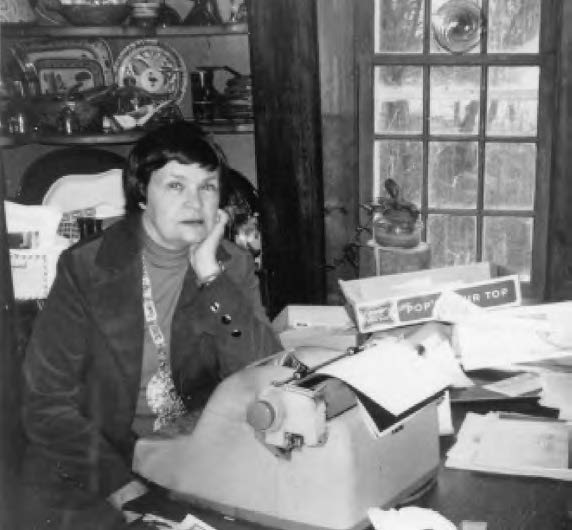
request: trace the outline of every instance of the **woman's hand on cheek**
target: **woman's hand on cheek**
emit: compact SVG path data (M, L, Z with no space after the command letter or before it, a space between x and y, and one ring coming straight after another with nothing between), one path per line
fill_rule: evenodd
M213 226L204 240L200 243L190 248L189 255L190 263L194 270L199 281L221 271L216 256L217 249L224 235L224 230L229 218L228 213L221 209L219 209Z

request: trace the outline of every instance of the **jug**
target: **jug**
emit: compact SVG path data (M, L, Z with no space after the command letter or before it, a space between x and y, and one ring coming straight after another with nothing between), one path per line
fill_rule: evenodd
M184 25L194 26L217 25L222 24L222 20L216 0L195 0L194 4L189 13L186 17L183 22Z
M190 76L191 84L191 88L192 104L194 119L199 122L209 122L214 120L215 116L215 105L219 93L214 86L214 71L217 67L198 67L196 71L191 72Z
M216 119L224 118L223 112L225 104L228 98L225 94L220 92L215 85L215 72L225 72L230 75L230 79L227 79L226 86L238 79L247 78L229 66L199 66L196 70L190 73L190 77L192 104L194 119L198 122L211 122ZM219 86L223 84L224 80L219 80Z

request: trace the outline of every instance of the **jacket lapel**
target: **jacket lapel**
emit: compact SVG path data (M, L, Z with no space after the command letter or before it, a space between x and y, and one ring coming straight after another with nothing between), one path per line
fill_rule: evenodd
M96 259L96 270L94 274L91 293L95 323L102 331L115 355L118 366L125 376L129 389L135 391L139 384L143 343L143 320L141 283L142 269L140 257L140 216L130 216L110 227L104 234Z

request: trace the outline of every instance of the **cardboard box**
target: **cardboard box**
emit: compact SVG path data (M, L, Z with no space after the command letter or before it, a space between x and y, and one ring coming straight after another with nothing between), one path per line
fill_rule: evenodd
M14 293L15 299L20 300L43 299L47 298L56 274L57 264L59 256L65 247L56 247L48 249L10 249L10 260Z
M443 292L452 291L461 295L476 305L485 308L516 305L521 305L520 281L517 275L491 278L491 265L485 262L466 265L441 268L384 276L379 276L347 281L340 280L339 283L360 333L368 333L433 320L434 305Z
M354 327L354 323L343 306L307 305L288 305L276 316L272 322L272 326L275 332L279 333L285 330L296 328L319 327L341 328L344 329Z
M347 310L342 306L296 305L289 305L284 308L275 318L272 322L272 327L279 337L285 349L292 349L305 346L344 350L358 345L358 334L356 326L348 314Z

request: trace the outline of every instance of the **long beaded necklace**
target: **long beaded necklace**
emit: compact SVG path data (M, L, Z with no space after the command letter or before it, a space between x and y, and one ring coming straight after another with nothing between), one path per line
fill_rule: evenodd
M146 388L146 397L149 408L157 416L152 430L157 431L170 424L185 413L186 409L181 398L176 391L172 377L165 338L159 325L156 307L153 299L151 281L145 259L142 254L142 264L143 268L142 281L143 307L146 327L156 348L159 362L158 370L150 379Z

